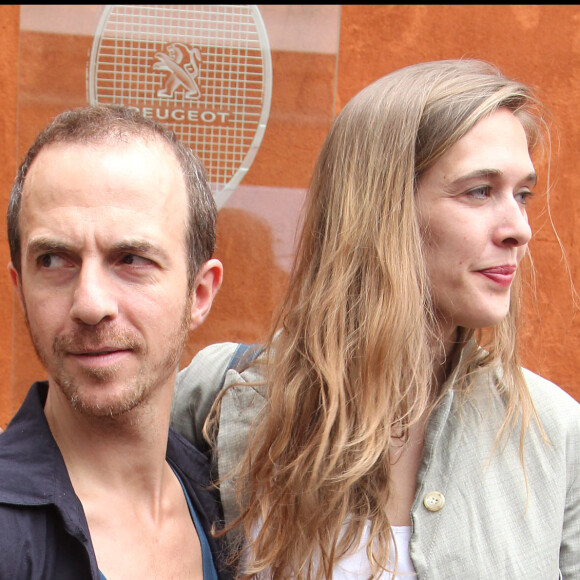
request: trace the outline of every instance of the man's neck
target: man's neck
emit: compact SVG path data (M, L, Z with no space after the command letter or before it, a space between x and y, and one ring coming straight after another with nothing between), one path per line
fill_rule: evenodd
M200 542L179 480L166 460L170 410L173 384L167 384L164 389L157 389L149 401L118 417L87 417L63 402L56 391L58 387L50 386L45 411L49 425L64 458L73 487L82 504L99 568L108 580L132 577L147 579L164 577L201 578L203 574Z
M146 494L158 493L167 465L165 461L172 391L172 385L166 385L153 393L150 400L125 413L114 417L106 416L91 416L73 408L56 385L50 384L45 409L45 413L49 426L63 457L72 483L82 500L83 491L89 493L92 488L107 488L117 493L122 489L131 488L133 493L142 492Z

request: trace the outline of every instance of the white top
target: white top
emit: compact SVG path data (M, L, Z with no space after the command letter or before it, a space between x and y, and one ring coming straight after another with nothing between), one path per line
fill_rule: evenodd
M356 551L346 556L335 565L335 569L333 575L333 580L346 580L365 579L370 577L371 571L370 565L367 557L365 545L368 538L369 528L368 522L361 538L361 543ZM411 534L411 526L392 526L397 549L398 559L396 574L395 579L404 578L415 579L417 578L409 553L409 545ZM394 550L391 544L392 551L389 560L389 570L394 566ZM388 574L381 577L384 580L391 580L394 575Z

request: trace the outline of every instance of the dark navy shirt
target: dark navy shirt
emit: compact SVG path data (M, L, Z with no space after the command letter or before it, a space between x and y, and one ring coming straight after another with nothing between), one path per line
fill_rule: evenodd
M22 406L0 438L0 580L99 580L99 572L82 504L74 491L62 456L50 430L44 414L44 406L48 390L47 382L37 382L31 388ZM222 562L223 551L221 543L210 532L212 523L222 519L216 493L208 490L210 472L207 458L174 430L170 428L166 458L181 481L208 542L220 580L229 580L232 576Z

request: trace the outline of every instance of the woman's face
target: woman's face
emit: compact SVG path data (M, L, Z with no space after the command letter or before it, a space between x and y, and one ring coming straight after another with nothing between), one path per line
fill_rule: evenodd
M526 204L536 183L534 168L528 152L526 135L520 121L507 109L501 109L480 121L430 168L421 177L416 194L419 219L423 238L431 290L437 315L449 337L457 327L478 328L496 325L507 315L510 301L510 290L516 269L526 251L531 234L526 211Z

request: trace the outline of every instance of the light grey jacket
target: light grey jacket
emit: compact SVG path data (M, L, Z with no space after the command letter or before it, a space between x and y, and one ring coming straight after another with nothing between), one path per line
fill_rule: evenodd
M495 437L504 415L504 403L494 387L495 379L490 373L477 377L473 395L459 404L458 393L453 391L453 376L443 399L427 424L424 452L418 474L416 497L411 510L412 532L410 554L419 580L558 580L580 580L580 404L559 387L528 370L523 370L538 413L551 444L545 443L534 426L526 434L524 451L529 496L519 457L519 427L515 429L507 444L490 457ZM225 369L237 345L223 342L206 348L178 375L172 413L172 425L195 444L201 443L203 423L222 380ZM264 404L264 397L258 388L243 386L260 380L257 370L251 368L239 374L234 369L227 372L225 385L243 383L230 390L222 405L217 446L217 466L220 477L227 474L243 451L252 422ZM221 493L226 521L238 512L230 483L222 486ZM432 511L425 508L430 499Z

